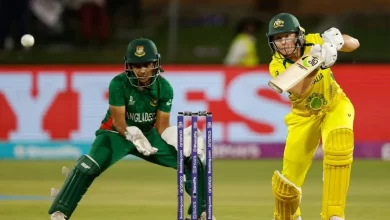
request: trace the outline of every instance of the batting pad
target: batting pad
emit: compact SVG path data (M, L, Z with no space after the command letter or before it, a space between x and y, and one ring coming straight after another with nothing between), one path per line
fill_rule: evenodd
M353 159L354 139L352 130L347 128L340 128L330 132L324 146L324 159L323 163L324 171L323 194L322 209L322 220L328 220L333 216L338 216L344 218L344 211L346 203L346 198L349 186L351 169Z
M68 176L63 186L55 198L49 210L49 214L53 214L56 210L61 212L69 219L73 212L76 208L78 203L86 192L92 183L95 178L100 174L100 167L91 157L87 155L82 155L77 162L77 163L71 172Z
M272 178L272 190L275 198L274 219L277 220L295 220L295 214L300 204L301 198L302 192L301 194L301 189L285 178L279 171L275 171Z

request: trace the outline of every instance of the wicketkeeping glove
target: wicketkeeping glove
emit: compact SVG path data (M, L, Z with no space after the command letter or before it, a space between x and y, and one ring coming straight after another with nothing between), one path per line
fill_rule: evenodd
M152 147L150 143L139 128L134 126L130 126L126 128L125 136L126 134L126 139L132 142L135 146L138 151L139 152L144 155L147 156L154 154L158 151L158 149L154 147Z

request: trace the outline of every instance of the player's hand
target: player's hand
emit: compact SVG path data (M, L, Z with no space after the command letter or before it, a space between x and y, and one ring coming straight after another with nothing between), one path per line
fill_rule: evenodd
M318 44L316 44L312 47L310 52L320 57L324 60L324 63L320 66L323 68L328 68L334 64L336 62L337 58L337 51L335 46L329 43L325 42L322 46Z
M173 126L166 128L162 134L161 135L162 139L172 146L177 150L178 150L178 141L177 126ZM192 140L191 142L192 138L191 132L192 128L191 125L183 130L183 153L185 157L190 157L192 153L192 144L191 146ZM197 152L198 156L202 162L204 165L205 163L205 142L202 135L201 131L198 129L197 142Z
M156 153L159 150L156 148L152 147L150 143L139 128L134 126L130 126L126 128L125 136L126 134L126 139L132 142L135 146L138 151L139 152L144 155L147 156L149 156Z
M327 42L336 46L336 49L339 50L343 47L344 43L344 40L342 35L339 29L333 27L327 30L322 33L321 32L321 36L325 43L326 42Z

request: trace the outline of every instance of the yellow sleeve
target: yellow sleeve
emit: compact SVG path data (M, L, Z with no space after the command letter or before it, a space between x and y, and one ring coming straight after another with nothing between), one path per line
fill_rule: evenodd
M285 71L285 67L283 66L282 62L278 62L274 60L273 59L269 66L269 71L272 77L274 78L279 75Z
M306 42L304 43L309 43L318 44L322 45L324 42L322 38L319 33L312 33L314 34L310 34L306 35L305 40Z

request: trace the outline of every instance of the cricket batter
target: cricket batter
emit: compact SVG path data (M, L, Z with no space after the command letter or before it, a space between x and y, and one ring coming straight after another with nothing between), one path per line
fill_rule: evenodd
M99 128L96 132L96 137L88 154L81 156L68 176L60 191L56 192L55 198L48 212L53 220L62 220L69 219L83 196L96 178L106 170L128 154L134 155L152 163L171 168L177 169L177 126L170 126L170 114L173 98L173 91L169 82L159 74L164 71L161 69L160 56L153 41L143 38L132 40L128 45L125 58L125 71L112 79L109 85L109 108ZM198 175L198 213L199 219L206 219L206 208L205 153L204 140L199 132L198 143L198 154L199 158ZM190 141L191 137L190 126L185 129L184 143L185 169L186 178L185 187L186 193L191 194L191 163L190 159L191 151ZM187 212L190 216L191 204Z
M359 46L359 42L350 36L343 34L336 28L331 28L322 33L310 34L305 35L305 31L300 25L296 17L286 13L280 13L270 20L267 36L269 45L272 51L273 55L269 68L272 77L282 74L291 64L295 62L303 55L311 52L323 58L324 62L320 69L316 70L295 86L289 90L289 98L292 105L292 111L284 118L288 131L284 153L282 172L275 171L272 178L272 189L275 199L274 220L301 220L300 205L302 194L301 188L304 182L306 174L312 163L312 159L321 139L324 153L323 164L324 177L323 182L323 194L321 220L344 220L347 193L349 185L354 146L353 123L355 114L353 105L337 83L330 68L336 62L338 51L349 52L356 50Z

